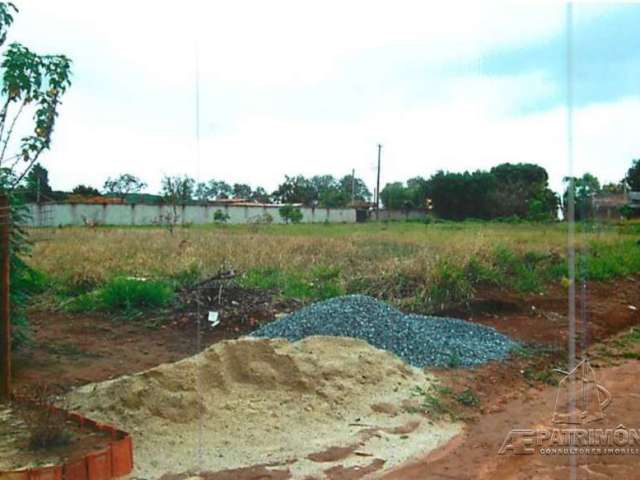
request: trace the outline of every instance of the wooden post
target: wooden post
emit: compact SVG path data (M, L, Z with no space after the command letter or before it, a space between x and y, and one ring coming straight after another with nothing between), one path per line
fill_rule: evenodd
M11 332L9 294L10 263L9 250L10 212L8 198L4 195L0 195L0 401L6 401L10 400L11 390Z

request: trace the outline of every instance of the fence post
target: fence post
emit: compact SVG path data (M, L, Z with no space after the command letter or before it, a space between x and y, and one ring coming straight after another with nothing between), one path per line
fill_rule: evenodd
M0 401L10 399L11 391L11 332L9 294L9 278L10 268L9 247L10 215L9 204L7 196L0 194Z

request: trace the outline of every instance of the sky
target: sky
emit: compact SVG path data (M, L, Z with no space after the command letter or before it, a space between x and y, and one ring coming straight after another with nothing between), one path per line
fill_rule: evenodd
M41 157L54 189L70 189L81 183L101 188L107 177L129 172L148 182L150 192L158 192L162 175L189 175L199 180L218 179L275 189L285 175L349 174L353 168L373 192L378 142L383 145L381 184L434 174L438 170L460 171L486 169L503 162L532 162L548 169L551 187L559 191L568 172L566 5L553 2L523 3L325 0L316 3L291 0L250 1L148 0L99 2L82 0L16 0L19 12L7 40L21 42L40 53L64 53L73 60L73 83L61 107L51 150ZM640 4L579 4L574 4L573 34L574 175L591 172L605 182L621 180L633 158L640 158ZM199 97L199 143L196 134L197 101Z

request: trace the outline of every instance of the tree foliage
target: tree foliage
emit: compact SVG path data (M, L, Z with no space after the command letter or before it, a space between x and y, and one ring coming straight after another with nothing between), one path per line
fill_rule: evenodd
M80 184L73 188L71 193L77 195L92 197L100 196L101 194L99 190L93 187L84 184Z
M49 149L61 99L71 84L71 62L65 55L39 55L20 43L12 42L5 50L1 64L2 72L2 82L0 106L0 168L5 171L5 180L11 177L11 183L5 183L5 189L15 189L36 163L43 152ZM0 2L0 46L4 45L9 28L13 22L17 9L12 3ZM16 139L16 128L21 125L20 118L25 112L33 115L32 131Z
M259 186L254 189L251 193L249 199L254 202L261 203L271 203L271 197L264 188Z
M429 182L422 177L414 177L406 181L406 185L401 182L395 182L387 184L380 192L380 198L384 207L389 209L404 210L422 208L426 208L426 201L428 194Z
M311 181L300 175L296 176L291 176L285 175L285 180L272 195L277 202L287 204L296 203L300 203L311 207L316 199Z
M252 187L246 184L236 183L233 186L233 194L234 198L247 200L250 199L252 192Z
M554 192L549 189L547 172L542 167L531 164L514 164L507 163L496 166L489 171L481 171L456 173L439 171L427 180L422 177L411 178L405 184L398 182L387 184L381 192L380 196L385 208L406 210L416 208L426 208L427 198L431 199L434 213L444 219L460 220L468 218L489 219L505 217L513 217L543 220L556 218L558 201Z
M380 193L380 198L385 209L389 209L396 210L412 208L414 207L410 199L409 191L402 182L387 183Z
M640 159L636 159L632 161L632 165L627 172L624 181L632 191L640 191Z
M346 207L350 202L352 198L356 201L368 201L371 195L365 183L359 178L354 178L350 174L338 179L331 175L317 175L309 178L299 175L297 176L285 176L285 180L272 195L273 199L281 203L299 203L309 207L334 208Z
M492 217L508 217L529 218L534 217L538 219L556 217L557 201L555 195L548 187L548 174L543 167L532 164L518 164L504 163L493 168L489 171L497 180L493 201L493 208Z
M456 220L461 220L468 218L488 219L492 217L492 208L493 194L496 190L497 179L488 172L481 171L458 173L447 173L439 171L429 179L429 193L433 203L433 210L441 218Z
M227 183L223 181L213 179L206 182L201 182L196 185L194 193L197 200L204 202L214 200L231 198L233 195L233 187Z
M25 186L24 193L27 201L38 201L44 198L50 198L53 192L49 182L49 177L47 169L41 166L40 163L36 163L33 167L27 174L24 181Z

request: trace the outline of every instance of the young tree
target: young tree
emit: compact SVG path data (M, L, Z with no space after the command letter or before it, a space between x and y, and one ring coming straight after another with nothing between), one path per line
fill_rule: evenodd
M22 259L29 254L29 245L24 231L17 225L24 220L25 212L15 191L37 162L44 151L50 148L61 100L71 83L71 62L65 55L39 55L22 44L14 42L4 51L1 64L0 113L0 192L9 195L12 217L10 266L11 270L10 286L11 319L13 326L13 346L17 347L26 339L27 325L24 307L30 295L36 273ZM13 3L0 2L0 47L6 43L8 31L18 10ZM20 119L26 115L32 115L33 123Z
M113 178L109 177L104 183L104 187L105 194L119 197L124 201L129 194L135 193L139 193L148 185L137 177L130 174L126 173L118 176L119 177Z
M194 193L195 181L192 177L186 176L164 176L161 181L161 192L165 200L169 203L178 205L187 203L191 201Z
M164 176L161 181L161 192L166 203L171 206L172 210L171 214L167 217L163 219L163 223L166 223L172 235L179 220L178 210L178 206L183 205L191 201L193 196L196 180L185 175L186 176Z

